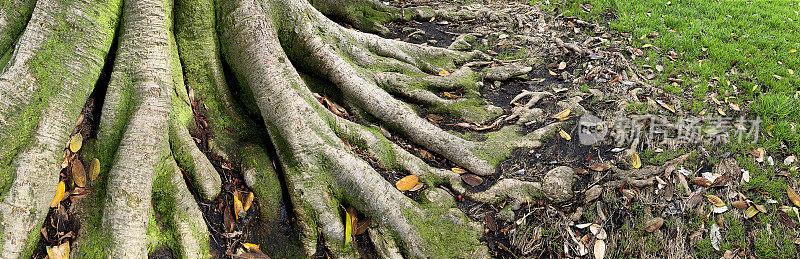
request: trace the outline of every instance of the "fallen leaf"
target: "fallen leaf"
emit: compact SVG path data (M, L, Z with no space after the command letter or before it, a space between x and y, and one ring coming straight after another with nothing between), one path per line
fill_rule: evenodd
M566 67L566 62L562 61L558 64L558 69L560 70L564 70Z
M759 211L762 213L767 213L766 207L762 205L758 204L755 204L754 207Z
M422 183L417 183L414 187L409 190L410 191L415 192L413 191L417 191L423 188L424 186L424 184Z
M706 195L707 198L710 203L718 207L722 207L726 205L725 204L722 200L722 199L715 195Z
M51 208L55 208L59 206L60 203L63 199L65 192L66 185L64 181L60 181L57 188L56 193L50 205Z
M438 75L441 76L446 76L450 75L450 72L446 70L442 70L438 72Z
M800 207L800 196L795 190L790 187L787 186L787 194L789 197L789 198L795 206Z
M454 172L458 174L463 174L468 172L464 169L456 167L452 168L451 170Z
M791 53L793 53L797 51L796 49L792 49L788 52Z
M607 232L602 228L601 228L596 235L595 235L597 239L604 240L607 238Z
M65 242L57 246L50 246L46 248L48 257L50 259L67 259L69 258L70 248L69 243L70 242L66 241Z
M644 226L645 231L652 233L653 232L658 229L663 225L664 219L660 217L656 217L647 221Z
M673 113L675 113L675 109L673 107L666 103L660 100L656 100L657 103L662 107Z
M72 136L69 142L69 149L74 153L78 152L81 148L83 139L81 134L79 133Z
M552 76L557 76L558 74L550 70L548 70L549 74Z
M692 178L692 182L693 184L706 187L710 186L712 183L711 181L703 177L698 177L700 176Z
M732 203L732 206L740 210L743 210L747 208L748 206L746 202L742 201L736 201Z
M782 211L778 211L778 218L781 223L788 228L793 229L797 226L797 222L796 224L794 221L786 212Z
M751 206L745 211L745 214L746 218L751 218L758 214L759 211L755 208L755 207Z
M252 192L248 192L248 196L245 199L243 205L243 209L244 211L248 211L251 206L254 199L254 193Z
M637 153L633 153L632 158L632 164L634 168L638 169L642 167L642 163L640 159L640 158Z
M87 186L87 182L85 170L82 163L77 159L73 161L71 168L71 178L74 184L78 186L79 187L85 187Z
M741 111L741 110L738 104L734 102L730 102L729 105L730 106L732 110L737 111Z
M227 208L223 209L223 221L225 228L225 232L227 233L232 231L234 227L234 217L232 214L231 209Z
M564 139L568 141L571 140L571 136L567 132L562 129L559 131L559 135Z
M258 251L260 252L259 246L255 244L249 243L242 243L242 246L249 251L259 250Z
M658 72L662 72L664 68L662 65L656 65L655 67Z
M599 225L600 224L595 223L594 223L589 226L590 232L594 235L595 235L601 231L599 230L603 228Z
M726 113L721 109L723 108L717 108L718 113L723 116L726 116Z
M729 210L727 206L717 207L715 206L713 209L713 213L717 214L721 214Z
M239 217L242 217L247 214L246 213L243 208L243 205L241 201L238 196L238 191L233 195L234 201L234 214L236 219L238 220Z
M476 186L481 184L485 181L482 178L476 175L472 174L462 174L461 177L461 179L469 185L472 186Z
M90 181L95 181L99 175L100 171L100 167L99 160L96 158L95 158L90 162L89 173Z
M711 227L709 237L713 248L718 251L720 250L720 242L722 238L719 227L715 222Z
M352 207L349 208L351 209L346 210L345 227L345 231L344 244L345 246L349 245L350 242L352 238L352 223L354 215L351 214Z
M362 220L359 220L357 225L356 226L354 231L354 235L359 235L364 234L369 227L371 223L369 219L370 218L366 218Z
M605 163L600 163L602 164L596 164L589 166L589 169L600 172L608 170L611 166L610 165Z
M406 191L411 189L416 186L417 182L418 183L419 179L417 175L409 175L399 180L396 184L397 189L401 191Z
M562 111L553 116L554 119L561 121L568 119L571 112L571 109L566 109Z
M594 250L594 258L597 259L603 259L605 255L606 250L606 246L603 240L597 239L595 242L593 252Z
M486 224L486 227L491 231L497 231L497 226L493 216L491 213L487 213L485 214L485 218L484 220Z
M452 99L456 99L460 97L456 95L449 92L443 92L443 95L446 97Z
M716 178L713 182L711 186L714 187L716 187L725 186L730 178L730 173L726 173L721 176L717 177Z
M764 162L765 157L766 153L764 148L763 147L759 147L759 148L750 151L750 154L755 158L757 162L761 163Z

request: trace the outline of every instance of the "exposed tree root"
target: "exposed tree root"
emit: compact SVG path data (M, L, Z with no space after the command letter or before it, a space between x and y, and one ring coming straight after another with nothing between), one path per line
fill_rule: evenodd
M379 254L388 257L487 257L488 249L480 240L484 228L457 208L451 192L482 204L507 200L517 205L539 198L561 203L571 198L575 172L564 166L543 173L540 183L502 178L483 191L473 192L454 171L434 168L383 136L382 126L472 172L483 176L495 174L499 162L509 157L514 148L537 148L562 125L556 121L522 135L519 126L508 126L486 134L448 132L417 115L421 111L453 115L473 126L492 122L491 129L516 119L519 125L534 117L531 107L544 96L526 92L514 100L531 99L511 116L497 118L504 112L486 101L480 93L484 81L502 81L530 72L532 68L513 64L500 65L479 51L464 52L400 42L342 27L325 16L336 17L363 31L386 32L381 22L431 18L435 12L426 8L398 9L373 0L338 1L267 0L187 1L130 0L104 3L39 1L24 32L0 77L0 160L3 183L1 208L3 255L15 257L29 254L58 178L59 159L74 120L101 73L119 21L118 41L96 136L87 140L84 157L99 157L102 174L88 196L71 205L81 227L72 249L78 257L145 257L157 249L167 248L179 257L210 257L209 230L189 188L193 186L204 203L220 196L222 181L209 157L225 159L241 169L245 182L258 198L260 227L265 233L252 241L276 251L281 247L301 246L307 256L314 255L321 245L336 257L353 257L357 251L346 241L343 207L353 207L373 221L368 233ZM328 90L340 94L357 123L327 110L300 75L299 68L333 83ZM0 51L5 51L17 35L31 1L22 1L18 10L0 9ZM418 175L427 186L416 201L405 195L375 169L390 170L401 175ZM276 238L284 191L288 194L301 233L300 240ZM578 98L557 104L582 114ZM226 78L221 53L225 56L236 78ZM81 24L81 28L67 34L67 24ZM297 256L289 247L281 257ZM269 155L273 145L277 156Z

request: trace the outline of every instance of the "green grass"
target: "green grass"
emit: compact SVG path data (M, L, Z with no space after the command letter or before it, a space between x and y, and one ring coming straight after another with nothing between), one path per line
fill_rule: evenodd
M779 160L786 155L800 153L800 100L794 96L800 95L800 27L800 2L784 0L767 1L699 0L657 0L635 1L613 0L531 0L529 4L541 4L544 10L607 24L618 41L645 50L645 55L634 60L636 65L663 66L665 70L652 79L655 85L667 91L683 97L681 109L695 116L704 110L709 114L715 114L718 107L708 96L715 93L721 102L727 98L737 101L743 112L734 112L726 105L720 106L730 117L746 116L751 119L758 117L762 119L758 141L733 142L720 146L705 146L719 153L730 152L743 169L750 171L752 180L739 188L756 203L765 204L768 199L776 199L781 204L790 204L784 190L788 183L785 177L776 176L775 172L786 169ZM752 245L756 248L755 254L764 258L795 257L796 246L789 244L798 232L783 230L774 213L764 213L754 219L739 219L726 214L725 240L721 246L731 250L733 243L743 247L746 228L755 231ZM755 162L746 151L764 146L768 154L775 157L775 166ZM697 257L721 257L721 251L714 250L705 238L693 248ZM630 104L626 110L628 114L650 113L654 107L642 104ZM672 155L668 153L643 152L643 158L650 162L664 161ZM666 78L672 73L685 81L675 85ZM670 52L675 53L676 59L669 58ZM716 158L707 161L714 164ZM706 228L713 222L707 221Z

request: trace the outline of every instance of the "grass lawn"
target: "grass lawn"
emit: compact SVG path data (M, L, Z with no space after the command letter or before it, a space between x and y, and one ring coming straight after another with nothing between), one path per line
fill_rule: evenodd
M635 62L640 65L663 66L664 70L654 79L655 85L686 97L681 109L693 115L717 113L717 107L730 112L730 107L724 103L718 106L709 97L716 92L718 100L728 99L739 104L750 118L762 117L761 136L756 143L732 143L730 147L710 147L730 151L742 167L750 171L753 180L739 189L755 202L764 204L769 198L780 202L770 208L774 212L779 205L790 205L785 189L790 180L774 174L789 167L782 165L782 158L792 154L800 154L800 53L800 9L798 1L777 0L773 1L655 0L636 1L616 0L538 0L544 7L567 16L576 16L584 19L610 23L611 32L629 35L632 46L643 49L649 56L636 58ZM796 232L783 230L774 213L766 213L756 220L748 222L730 216L731 229L721 251L714 251L707 242L699 244L695 255L702 258L709 257L719 258L725 249L746 241L745 226L754 229L771 228L772 234L763 229L751 235L750 249L758 256L765 258L795 258L798 252L796 246L790 243L796 238ZM746 151L763 146L775 159L775 166L756 162ZM666 79L670 77L683 79L683 83L675 83ZM797 179L798 174L795 170L792 175Z

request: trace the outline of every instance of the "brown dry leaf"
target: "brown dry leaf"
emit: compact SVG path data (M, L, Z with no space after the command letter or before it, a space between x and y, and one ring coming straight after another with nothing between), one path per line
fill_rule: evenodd
M419 180L419 179L417 175L409 175L399 180L396 184L396 188L401 191L406 191L411 189L416 186Z
M736 209L742 210L746 209L748 206L746 202L742 201L736 201L732 203L733 207L738 208Z
M486 213L485 215L485 219L484 219L486 227L490 230L493 231L497 231L497 225L495 221L492 213Z
M795 206L800 207L800 195L798 195L798 193L790 187L787 186L787 194L789 197L789 198Z
M57 246L48 247L46 248L48 256L49 259L68 259L69 257L70 249L69 242L67 241Z
M598 238L595 242L593 252L594 250L594 258L597 259L603 259L605 255L606 251L606 246L603 240L599 239Z
M766 154L765 149L762 147L760 147L754 150L750 150L749 152L756 160L758 163L764 162L764 158Z
M417 185L416 185L408 191L413 191L411 192L417 191L423 188L424 186L424 184L422 183L417 183Z
M90 162L89 173L90 181L95 181L99 175L100 171L100 167L99 160L96 158L95 158Z
M589 166L589 170L590 169L594 171L602 172L607 170L611 168L610 164L602 163L600 164L596 164Z
M484 180L480 177L476 175L472 174L462 174L461 177L464 182L471 186L476 186L482 184Z
M692 179L692 183L693 183L696 185L707 187L711 185L712 183L711 181L703 177L695 177Z
M439 76L446 76L450 75L450 72L446 70L442 70L438 72Z
M732 110L737 111L741 111L741 110L738 104L734 102L730 102L729 105L730 106Z
M82 146L82 143L83 139L81 134L79 133L72 136L69 142L69 149L74 153L79 151Z
M568 119L571 112L571 109L566 109L562 111L553 116L554 119L561 121Z
M657 103L662 107L673 113L675 113L676 112L674 108L668 104L660 100L656 100Z
M64 181L60 181L58 185L56 193L50 205L51 208L55 208L59 206L60 202L63 200L65 192L66 186L65 182Z
M369 227L371 223L369 219L370 218L366 218L362 220L359 220L357 225L355 227L353 234L355 235L359 235L364 234Z
M642 167L642 163L640 158L637 153L633 153L632 158L632 164L634 168L638 169Z
M243 205L243 209L244 211L248 211L251 206L254 199L254 193L250 191L244 201Z
M562 129L563 130L559 130L559 135L564 139L568 141L571 140L571 136L567 132Z
M233 230L235 221L231 211L232 210L226 207L223 211L223 221L225 228L225 232L228 233L232 231Z
M452 168L451 170L454 172L458 174L463 174L468 172L464 169L456 167Z
M725 204L722 200L722 199L715 195L706 195L707 198L709 202L718 207L722 207L726 205Z
M751 206L745 211L745 215L747 218L751 218L758 214L759 211L755 208L755 207Z
M656 217L647 221L644 226L645 231L652 233L653 232L658 229L663 225L664 219L660 217Z
M791 229L794 229L797 225L793 219L785 212L780 210L777 211L779 221L785 226Z
M234 214L236 219L238 220L239 217L242 217L247 214L244 212L243 205L239 197L238 197L239 192L238 191L233 195L234 201Z
M712 185L710 186L715 187L725 186L730 178L730 173L726 173L721 176L716 178L712 184Z
M83 164L77 159L72 162L71 173L71 179L73 180L74 184L78 186L79 187L85 187L87 186L87 182L85 170Z

